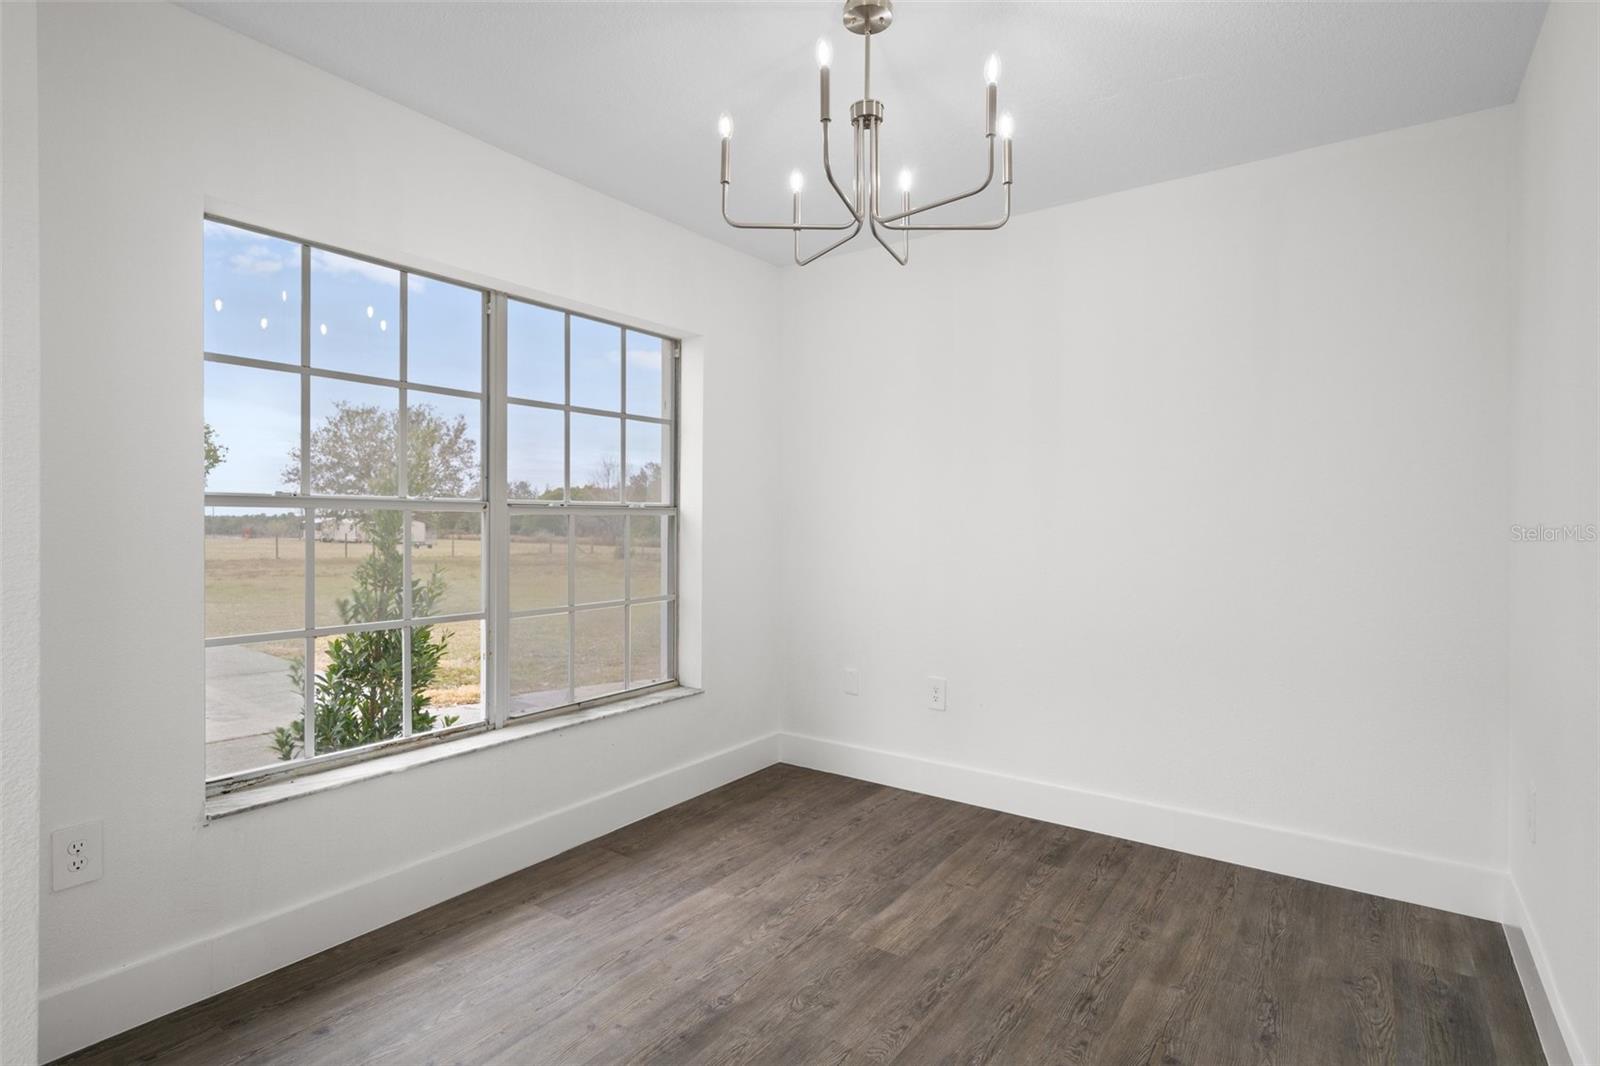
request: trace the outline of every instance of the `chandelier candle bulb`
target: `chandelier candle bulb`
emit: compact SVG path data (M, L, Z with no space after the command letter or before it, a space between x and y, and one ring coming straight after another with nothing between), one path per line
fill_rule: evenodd
M996 86L1000 72L1000 63L997 54L991 54L986 63L984 69L984 76L986 83L990 86Z
M913 183L913 179L912 172L907 168L902 168L898 176L898 187L901 192L909 194Z
M721 140L721 172L720 181L722 185L726 186L730 180L731 146L731 119L725 114L719 118L718 129Z
M1010 114L1007 113L1001 117L1000 126L1002 141L1002 181L1004 185L1009 187L1012 183L1013 155L1013 142L1014 122Z

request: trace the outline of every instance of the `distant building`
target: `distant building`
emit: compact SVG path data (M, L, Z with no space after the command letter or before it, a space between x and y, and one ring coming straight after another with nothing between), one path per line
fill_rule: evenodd
M363 523L352 519L324 519L317 522L317 539L322 542L341 543L366 543L369 539ZM411 523L411 539L414 547L432 547L436 542L436 534L422 521L414 519Z

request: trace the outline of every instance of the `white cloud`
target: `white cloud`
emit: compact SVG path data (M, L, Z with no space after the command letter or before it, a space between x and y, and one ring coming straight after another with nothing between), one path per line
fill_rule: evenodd
M354 273L371 281L398 287L398 274L396 270L363 260L339 255L320 249L312 249L313 270L327 273L335 276Z
M228 262L234 273L259 275L275 273L285 268L284 260L271 248L262 244L255 244L229 257Z

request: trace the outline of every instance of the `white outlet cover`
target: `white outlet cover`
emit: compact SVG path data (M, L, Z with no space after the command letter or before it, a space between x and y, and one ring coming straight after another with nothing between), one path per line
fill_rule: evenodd
M853 667L845 667L843 673L843 685L845 694L852 695L859 695L859 671Z
M52 855L52 891L58 891L100 879L103 873L103 823L99 820L55 830L51 835Z
M930 676L928 680L929 686L929 700L928 705L929 709L937 711L947 711L947 679L940 677Z

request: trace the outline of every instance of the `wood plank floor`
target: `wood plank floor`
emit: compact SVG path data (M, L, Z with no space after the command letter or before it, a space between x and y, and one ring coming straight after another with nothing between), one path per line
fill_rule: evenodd
M1544 1062L1503 933L1495 924L780 764L524 871L86 1050L70 1063L847 1063L1517 1063Z

